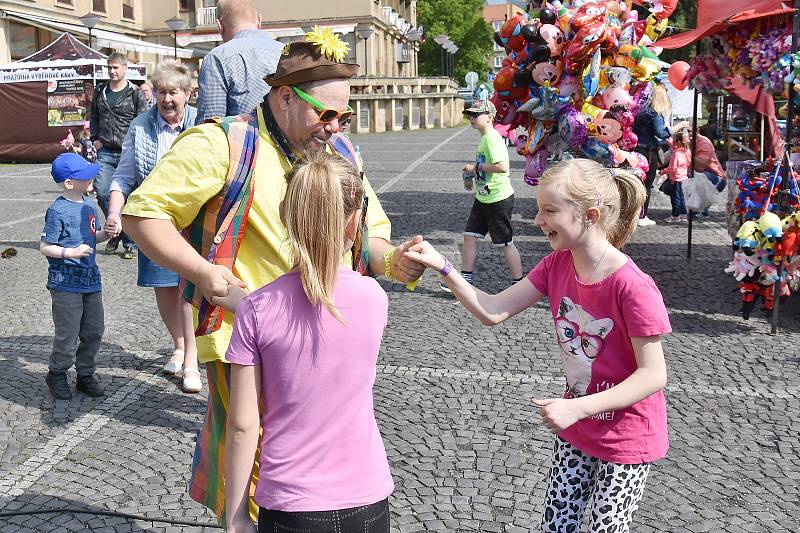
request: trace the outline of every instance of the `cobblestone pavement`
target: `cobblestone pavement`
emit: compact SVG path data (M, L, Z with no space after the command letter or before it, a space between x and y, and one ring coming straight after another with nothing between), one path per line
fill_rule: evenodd
M93 514L110 511L210 524L214 519L185 494L195 434L202 420L206 396L181 394L177 381L159 374L169 346L150 291L135 287L135 262L102 253L97 257L103 273L107 325L97 371L109 394L101 400L78 395L70 402L54 402L43 383L53 330L45 287L46 262L36 249L45 209L58 191L44 165L0 165L0 248L15 247L16 257L0 260L0 375L0 513L28 509L79 508L86 511L0 517L0 533L36 531L201 531L213 529ZM668 457L654 466L636 520L635 532L689 531L693 532L800 531L799 364L800 303L795 296L783 308L780 335L770 337L768 324L758 312L749 322L740 318L734 280L722 272L728 260L729 246L718 212L710 221L695 225L692 261L685 260L686 224L640 228L627 252L657 280L669 308L674 332L664 340L670 373L668 396L672 448ZM518 532L536 531L552 441L532 408L531 398L556 395L562 387L560 364L547 308L542 304L497 327L482 327L436 286L436 276L428 273L415 292L382 282L390 296L390 320L384 341L375 389L377 417L384 437L396 486L391 502L394 532L461 531ZM472 199L461 187L460 165L469 160L478 140L476 132L466 128L353 137L365 155L368 174L392 221L395 241L421 232L459 265L461 234ZM534 189L521 182L522 160L512 156L517 202L512 221L526 270L548 252L547 242L531 222L535 212ZM483 242L476 274L477 285L493 293L510 284L502 256ZM665 197L656 191L653 212L657 220L667 215Z

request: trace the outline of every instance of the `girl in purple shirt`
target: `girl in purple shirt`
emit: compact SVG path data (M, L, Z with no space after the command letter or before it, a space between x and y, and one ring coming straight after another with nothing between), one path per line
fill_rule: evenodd
M468 284L427 241L412 247L406 256L438 270L458 300L487 326L502 322L547 297L549 301L566 378L565 392L561 398L535 399L545 426L556 435L553 460L547 485L541 530L545 532L579 531L590 500L589 531L627 533L642 494L650 463L665 456L668 446L666 403L662 391L666 383L666 369L660 336L671 331L663 299L653 280L620 250L634 232L647 193L640 179L628 171L607 168L586 159L571 159L552 166L541 176L537 194L538 212L534 222L545 233L554 251L546 257L521 281L497 295L489 295Z
M225 466L226 499L229 503L227 526L228 532L319 531L389 533L388 497L394 488L383 443L374 415L372 389L375 379L377 358L387 318L388 298L377 282L343 266L341 257L361 235L365 198L360 176L345 159L319 151L310 154L290 172L281 212L296 268L246 297L237 305L232 339L225 357L231 363L230 400ZM259 443L258 480L253 498L260 508L257 527L251 522L248 507L250 477Z

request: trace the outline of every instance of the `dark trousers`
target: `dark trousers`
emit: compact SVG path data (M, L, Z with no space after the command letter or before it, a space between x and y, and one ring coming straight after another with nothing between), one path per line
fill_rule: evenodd
M51 290L52 302L52 313L55 330L54 335L53 348L49 363L49 371L54 374L65 373L74 363L79 377L91 375L95 373L95 358L99 351L104 330L104 311L101 292L79 293Z
M258 529L259 533L277 533L292 532L315 533L390 533L390 519L388 499L373 504L354 508L329 511L305 512L286 512L259 508Z
M656 174L658 173L656 153L656 149L643 148L638 151L647 157L649 166L644 183L646 190L646 199L642 209L641 216L642 218L647 216L651 195L652 188L655 180Z
M684 198L682 188L682 182L675 182L673 191L670 195L670 199L672 208L672 216L676 217L680 215L686 215L687 211L686 210Z

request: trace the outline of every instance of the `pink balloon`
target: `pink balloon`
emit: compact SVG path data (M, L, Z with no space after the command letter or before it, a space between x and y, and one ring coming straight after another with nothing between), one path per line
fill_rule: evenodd
M670 82L676 89L681 90L688 88L688 73L691 67L687 62L681 61L675 61L670 67L668 71L668 78Z

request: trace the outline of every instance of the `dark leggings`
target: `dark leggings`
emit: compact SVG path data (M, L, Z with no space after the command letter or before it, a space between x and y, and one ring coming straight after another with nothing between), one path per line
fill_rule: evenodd
M260 508L258 520L258 533L390 533L390 517L388 499L373 504L352 508L328 511L302 512L287 512Z

